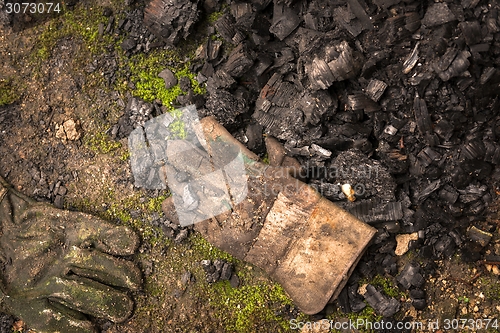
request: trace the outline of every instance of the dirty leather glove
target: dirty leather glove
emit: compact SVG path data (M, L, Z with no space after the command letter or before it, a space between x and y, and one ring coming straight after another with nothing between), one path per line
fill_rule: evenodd
M133 301L126 291L137 290L141 284L141 272L132 262L116 257L134 254L139 242L137 235L129 228L122 226L116 226L90 215L57 209L48 204L37 202L15 191L0 176L0 259L2 263L0 290L1 310L19 317L31 328L39 332L84 333L97 331L88 316L107 319L116 322L121 322L129 318L133 309Z
M262 268L275 280L281 284L298 307L308 315L321 311L330 299L337 297L374 234L375 230L321 196L315 189L291 176L300 172L298 167L286 168L278 166L287 158L275 156L280 144L269 137L266 141L272 165L267 165L259 161L258 157L247 149L210 116L199 121L203 131L196 131L202 150L199 145L171 140L167 142L165 171L169 188L174 195L163 203L163 210L169 218L182 224L207 214L206 201L215 207L216 187L209 182L222 176L222 182L227 188L220 201L229 207L223 211L193 225L209 242L236 257ZM243 161L243 175L238 161ZM240 186L242 176L246 186ZM224 192L219 179L218 188ZM204 138L198 135L204 132ZM211 212L220 212L218 208Z

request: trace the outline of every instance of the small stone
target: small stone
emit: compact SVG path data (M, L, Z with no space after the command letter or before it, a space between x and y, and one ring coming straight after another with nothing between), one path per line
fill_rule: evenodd
M236 274L232 274L231 278L230 279L230 284L232 288L236 288L238 287L240 283L240 279L239 278Z
M189 233L188 229L182 229L176 236L174 241L177 243L179 243L186 239L188 237L188 233Z
M55 198L54 202L54 206L57 208L62 209L64 205L64 197L60 195L57 195Z
M416 231L415 233L409 234L400 234L395 236L397 244L395 251L396 256L400 256L404 254L408 251L410 241L414 240L418 240L418 234Z
M178 82L178 81L174 74L171 70L167 68L160 72L158 75L160 78L164 79L166 89L169 89L176 85Z
M188 271L184 273L181 278L181 284L183 285L187 285L191 280L192 276L191 272Z
M223 265L220 277L221 280L229 280L231 277L233 269L233 265L230 263L224 263L224 265Z
M131 50L135 48L137 44L136 42L133 38L129 37L130 38L126 38L122 43L121 46L123 50L127 51Z

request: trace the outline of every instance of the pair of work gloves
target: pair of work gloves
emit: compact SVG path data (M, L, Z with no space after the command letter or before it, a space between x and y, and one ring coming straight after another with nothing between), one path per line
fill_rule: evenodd
M21 318L29 327L39 332L84 333L97 332L90 318L104 318L118 323L129 318L133 309L133 300L129 294L129 290L138 290L142 282L141 272L133 263L120 257L132 255L139 245L139 237L130 229L123 226L117 226L90 215L58 209L46 203L39 203L15 190L0 176L0 258L2 262L0 288L0 309Z

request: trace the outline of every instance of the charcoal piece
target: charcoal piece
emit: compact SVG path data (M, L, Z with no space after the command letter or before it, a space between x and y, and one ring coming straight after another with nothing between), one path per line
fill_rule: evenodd
M363 30L363 25L361 21L356 19L355 20L356 16L352 12L352 11L347 8L343 6L339 6L334 9L334 19L337 24L342 27L350 33L353 37L357 37Z
M483 85L489 81L497 71L496 70L494 67L487 67L485 68L484 69L482 75L481 73L480 81L479 83Z
M443 236L442 235L434 245L435 254L439 257L442 257L449 258L454 254L455 250L455 244L450 236L446 235Z
M469 67L470 63L468 59L471 55L469 51L462 51L457 54L453 61L447 69L437 74L443 81L447 81L453 77L461 75L465 70Z
M347 287L344 287L340 293L336 300L342 313L350 313L351 311L349 300L348 289Z
M236 24L249 30L255 19L256 12L254 11L253 7L250 3L242 2L233 2L230 6L230 11L233 17L235 18Z
M219 56L222 46L222 41L218 40L216 40L208 39L206 49L206 58L209 62L210 61L216 60Z
M481 41L482 34L481 31L481 27L478 21L469 21L467 22L459 22L458 26L462 32L463 35L467 44L467 45L471 46L477 44Z
M373 0L373 3L382 8L386 9L392 6L401 2L401 0Z
M187 1L181 0L151 0L144 10L144 23L151 33L164 42L169 44L174 45L182 39L186 39L190 32L191 28L198 19L198 1L194 0Z
M449 122L443 119L439 119L434 125L434 131L438 136L446 141L450 140L453 134L454 130L454 126Z
M286 6L281 4L275 3L274 7L273 16L273 23L269 30L272 33L276 36L281 40L285 39L288 36L297 28L301 21L300 17L297 14L293 8Z
M365 299L368 303L375 311L376 313L381 315L385 317L390 317L399 311L400 306L400 302L393 298L389 298L378 291L376 289L373 285L369 284L366 287L366 292L364 295Z
M480 229L475 226L471 226L467 231L467 236L473 241L479 244L483 247L485 247L490 241L493 235L491 233L484 231Z
M124 51L129 51L135 48L137 44L136 40L134 38L130 37L127 38L122 41L121 46Z
M248 107L245 98L238 97L226 90L222 89L216 89L208 94L208 97L205 105L206 109L205 111L200 110L200 114L203 116L214 116L220 124L221 123L224 127L232 126L238 122L237 118L239 115L248 111Z
M412 33L416 31L421 26L421 22L419 14L416 12L410 12L405 14L405 29Z
M178 81L176 77L173 72L169 69L167 68L159 73L158 76L163 79L164 79L166 89L169 89L176 85Z
M457 246L461 246L463 242L462 237L460 233L457 229L452 229L448 234L453 240L456 245L457 243Z
M440 3L434 3L430 4L422 20L422 24L425 26L430 27L436 26L456 20L456 18L449 8L446 3Z
M386 87L387 89L387 85L385 82L378 80L374 79L369 82L369 83L365 91L365 94L375 102L378 102L381 97L385 91Z
M329 61L328 65L336 81L342 81L347 79L354 78L358 73L360 68L363 61L362 55L352 49L346 41L342 41L340 44L336 44L331 51L333 57L330 56L327 60Z
M230 280L231 277L233 272L233 265L230 263L225 262L222 267L221 269L220 278L222 280Z
M339 154L332 163L330 167L334 171L335 181L341 184L350 184L360 194L367 198L372 196L376 196L384 202L396 202L394 193L396 186L394 179L380 162L369 158L360 151L356 149L350 149Z
M357 283L350 285L347 289L347 291L349 299L349 305L352 312L359 312L365 308L366 304L361 296L358 292L358 287L359 287Z
M318 125L323 117L327 115L331 116L334 114L337 108L337 103L332 98L331 94L322 90L316 92L312 92L306 91L304 95L300 99L300 107L303 112L305 117L304 122L305 124Z
M401 272L396 279L401 286L407 290L413 287L419 288L422 287L425 282L425 280L420 272L420 266L415 263L408 263Z
M427 108L425 100L420 98L417 93L414 99L413 107L418 130L419 130L421 136L425 138L426 143L430 146L434 146L438 144L437 137L433 134L432 124Z
M422 299L414 299L412 300L412 304L416 310L424 310L426 306L427 306L426 301L423 297Z
M259 54L256 58L252 71L254 72L256 76L260 76L271 66L273 62L272 58L268 56L265 54Z
M215 272L215 266L213 266L211 261L209 260L203 260L200 262L203 269L206 273L210 274L214 272Z
M417 64L419 57L418 48L419 44L418 41L412 51L405 60L403 64L403 73L406 74L410 73L413 68Z
M485 155L484 159L486 162L490 162L494 164L499 164L500 162L500 146L494 144L488 141L484 141L485 149Z
M459 195L457 191L452 187L448 185L446 185L440 190L439 195L439 197L443 200L447 201L448 203L453 204L457 201Z
M441 159L441 155L428 146L421 151L419 153L417 156L425 167L429 166L431 163L439 161Z
M463 188L469 184L472 178L472 176L468 173L464 171L461 167L457 166L456 166L451 169L450 173L452 182L455 187L459 189Z
M262 134L263 129L261 125L257 124L253 123L255 124L249 124L247 127L245 134L247 138L247 145L250 150L254 150L262 145L263 141L263 132Z
M244 45L246 44L241 43L232 51L224 65L224 71L233 77L239 77L249 70L253 63L256 56Z
M472 177L478 180L483 180L490 175L492 171L492 167L489 163L479 160L470 159L472 160L467 160L462 163L461 167L465 173L469 176L468 178L470 183L470 178ZM465 184L466 185L469 183Z
M348 106L350 110L363 110L366 112L372 112L380 110L380 106L372 100L370 99L364 94L360 92L356 92L355 94L349 95L348 94L347 102L347 106Z
M236 27L234 19L230 14L226 13L217 20L214 25L217 31L225 41L231 44L239 44L245 38L241 31Z
M310 78L312 84L320 89L328 89L332 84L335 80L335 78L328 65L324 60L318 58L314 58L311 65L306 70Z
M399 220L403 218L403 212L401 202L390 202L383 204L376 200L367 200L359 203L350 208L349 212L358 218L366 223L375 223L389 221L395 221Z
M383 133L388 135L393 136L397 133L398 129L391 125L389 125L384 129Z
M365 10L359 2L358 0L348 0L347 2L349 6L349 8L354 14L360 20L362 24L364 29L368 29L369 30L373 29L373 25L368 15Z
M485 146L483 142L479 140L474 140L468 142L463 145L461 153L461 157L472 160L481 159L483 158L486 151Z
M391 275L393 275L397 273L397 261L395 257L389 254L381 261L383 262L381 262L383 269L384 273Z
M288 140L304 130L304 116L302 111L300 110L298 88L293 84L284 80L282 75L275 73L269 80L263 88L256 102L255 109L253 117L258 123L264 127L267 133L279 139Z

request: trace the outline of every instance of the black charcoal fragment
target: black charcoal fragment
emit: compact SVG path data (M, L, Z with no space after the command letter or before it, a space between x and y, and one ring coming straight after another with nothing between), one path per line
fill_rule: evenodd
M370 81L365 91L366 95L372 99L373 101L378 102L387 87L386 83L382 81L374 79Z
M157 75L161 78L164 79L166 89L169 89L176 85L178 81L176 77L173 72L169 69L166 69L162 71Z
M490 241L493 236L491 233L484 231L480 229L475 226L471 226L467 231L467 235L472 241L476 242L482 246L483 247L485 247Z
M397 279L398 283L406 289L409 289L413 287L419 288L423 286L425 282L425 280L420 272L420 266L415 263L408 263L404 268L398 276Z
M376 313L381 315L385 317L392 317L395 313L399 311L400 306L400 302L395 299L391 297L390 298L384 295L380 292L376 290L374 286L369 283L366 287L366 291L364 295L365 299L368 303L375 311Z
M441 2L437 3L431 3L427 9L423 19L422 18L422 23L424 26L431 27L439 25L450 22L456 20L455 15L451 11L446 3Z
M273 14L273 23L269 31L275 35L281 40L285 39L289 35L297 28L301 21L300 17L297 14L294 9L288 6L275 2Z
M146 26L156 37L165 42L172 45L178 43L181 39L185 39L189 35L191 28L198 19L198 5L197 1L169 0L152 0L146 7L144 11L144 23Z

